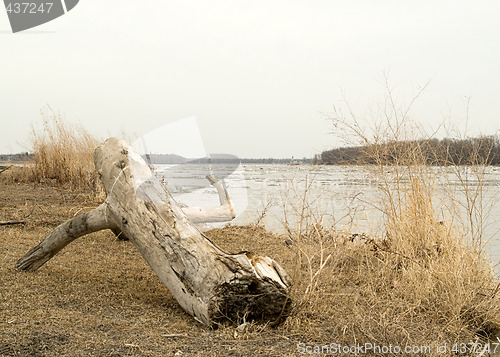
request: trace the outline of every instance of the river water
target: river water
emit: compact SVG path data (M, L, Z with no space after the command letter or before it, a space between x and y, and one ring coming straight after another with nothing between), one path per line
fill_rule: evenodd
M323 220L324 224L330 225L356 233L380 234L383 230L383 216L379 208L381 179L373 173L373 168L360 166L322 166L271 164L207 165L185 164L181 165L155 165L156 173L166 181L167 187L176 200L190 206L215 206L219 204L217 192L204 177L211 171L217 178L223 178L237 212L237 216L232 224L239 225L255 222L261 217L261 222L269 229L276 232L284 232L284 219L295 228L297 223L297 216L312 215ZM488 167L485 172L480 186L477 178L470 168L461 168L458 173L452 168L432 168L438 175L430 175L436 195L434 205L442 220L450 219L451 196L455 198L454 203L458 202L454 222L466 221L466 207L481 202L484 222L482 236L485 248L498 276L500 276L500 208L500 189L500 167ZM405 177L396 175L390 167L383 176L392 186L397 177L404 183ZM466 199L465 190L469 190L469 198L481 194L481 200L471 201ZM302 211L305 202L308 210Z

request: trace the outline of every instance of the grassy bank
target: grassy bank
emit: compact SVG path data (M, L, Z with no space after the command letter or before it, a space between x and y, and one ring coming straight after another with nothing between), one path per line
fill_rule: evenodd
M26 225L0 226L2 259L0 275L0 308L2 312L0 350L8 355L43 356L61 355L72 356L163 356L170 355L229 356L297 356L297 346L337 343L345 345L370 343L382 346L431 346L432 350L443 344L482 342L494 337L500 325L500 294L495 294L496 282L481 253L457 237L452 228L419 216L420 226L411 218L419 212L406 212L408 218L392 229L392 239L382 239L332 230L316 225L311 216L304 215L301 229L290 229L288 236L279 237L255 226L219 228L207 233L214 242L227 251L249 250L276 258L294 278L294 310L285 323L277 328L253 325L240 329L231 326L210 330L200 325L184 312L130 243L117 240L111 232L100 232L75 241L35 273L20 273L13 268L16 260L62 222L99 204L101 200L81 191L62 189L58 185L13 183L6 172L0 177L1 204L0 217L5 220L25 219Z

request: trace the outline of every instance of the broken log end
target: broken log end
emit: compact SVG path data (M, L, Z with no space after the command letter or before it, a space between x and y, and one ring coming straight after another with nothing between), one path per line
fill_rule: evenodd
M273 259L246 252L232 257L238 261L235 266L241 263L239 271L235 273L232 280L221 284L214 289L215 293L209 305L209 313L213 322L218 323L223 320L228 320L238 325L243 320L270 321L277 325L289 315L291 308L291 300L289 296L291 281L287 274ZM279 267L279 271L275 267Z

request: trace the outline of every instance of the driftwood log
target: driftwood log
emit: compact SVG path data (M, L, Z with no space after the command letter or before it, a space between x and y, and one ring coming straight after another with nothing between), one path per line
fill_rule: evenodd
M120 231L130 240L173 295L185 311L204 324L212 325L222 320L237 321L244 317L274 322L283 320L289 310L290 302L288 295L291 283L287 273L272 259L245 252L238 254L228 254L214 244L195 227L193 221L204 221L202 209L182 209L156 178L140 155L134 152L131 146L122 139L110 138L96 149L94 156L95 166L104 185L107 196L105 202L95 209L75 217L59 226L40 243L25 254L15 265L18 270L35 271L68 244L77 238L90 233L105 229ZM229 197L221 197L221 203L231 207ZM226 191L218 187L219 196Z

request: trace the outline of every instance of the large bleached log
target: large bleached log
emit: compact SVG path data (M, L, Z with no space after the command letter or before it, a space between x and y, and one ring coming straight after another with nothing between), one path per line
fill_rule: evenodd
M140 155L134 152L129 144L120 139L110 138L95 150L94 160L107 194L106 201L95 210L79 215L56 228L46 239L26 253L15 265L20 270L34 271L70 242L83 235L103 229L121 230L131 241L184 309L196 319L208 326L225 319L236 321L244 317L275 321L285 318L291 304L289 298L290 280L287 274L274 260L249 253L228 254L214 244L197 229L177 203L154 176ZM226 196L228 207L233 207ZM225 201L221 198L222 207ZM218 190L220 195L224 190Z

